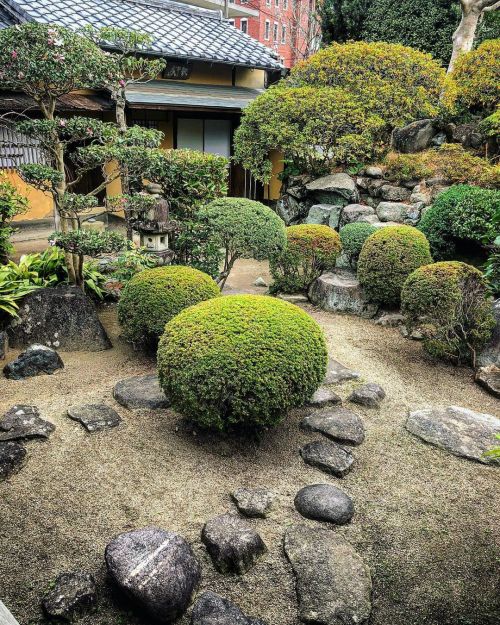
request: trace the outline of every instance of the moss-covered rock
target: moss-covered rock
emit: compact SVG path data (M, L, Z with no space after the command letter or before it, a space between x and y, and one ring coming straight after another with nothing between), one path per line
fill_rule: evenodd
M158 366L160 383L175 408L203 427L224 429L237 424L254 427L274 425L283 419L289 409L303 404L310 398L321 383L326 373L327 351L323 333L317 322L295 305L269 297L253 295L233 295L210 300L185 310L167 324L158 349Z

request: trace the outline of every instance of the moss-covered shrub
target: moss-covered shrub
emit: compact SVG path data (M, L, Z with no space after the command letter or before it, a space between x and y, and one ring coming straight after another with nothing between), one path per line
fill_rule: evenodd
M484 189L466 185L456 185L439 195L432 206L427 210L419 224L419 228L425 235L429 241L433 257L437 260L444 260L453 258L457 253L460 241L469 241L477 245L492 242L498 234L498 227L494 227L494 217L500 209L500 191Z
M137 274L128 282L123 290L118 309L118 318L123 330L123 334L128 341L143 344L147 346L155 346L163 333L166 323L185 308L211 298L217 297L220 293L219 289L211 277L193 268L182 266L168 266L147 269Z
M367 238L378 229L369 223L357 222L347 224L340 229L340 238L342 246L342 250L351 265L355 267L357 263L362 248Z
M402 311L405 315L409 332L417 327L423 332L425 348L431 355L458 363L463 361L474 364L476 351L488 341L495 323L491 305L486 296L486 283L480 271L470 265L459 262L440 262L420 267L409 276L402 289Z
M357 272L358 278L371 300L382 305L394 306L399 304L402 287L407 277L416 269L421 266L432 262L428 241L422 232L410 226L387 226L370 235L363 246L359 257Z
M327 360L327 351L323 333L317 322L296 306L267 296L247 295L237 295L222 297L201 303L182 312L167 324L158 349L158 367L161 386L172 400L174 407L203 427L225 429L237 424L254 427L273 425L279 422L291 408L301 405L309 399L324 378Z
M274 282L271 288L272 292L294 293L307 291L312 283L324 272L333 269L341 249L341 244L339 234L327 225L304 224L286 227L287 244L285 250L270 257L270 264L271 272Z

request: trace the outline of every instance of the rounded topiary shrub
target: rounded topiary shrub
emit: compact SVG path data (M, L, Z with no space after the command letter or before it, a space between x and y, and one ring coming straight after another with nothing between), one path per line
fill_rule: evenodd
M424 347L431 355L458 363L464 361L474 364L476 351L488 341L495 323L491 305L487 298L486 284L481 272L472 266L461 262L452 261L430 264L419 268L410 275L403 286L401 297L402 303L402 311L406 318L406 322L409 332L418 327L424 335Z
M395 306L399 304L402 287L407 277L416 269L421 266L432 262L429 245L425 236L418 230L410 226L387 226L370 235L363 246L359 257L357 272L358 278L371 300L382 305Z
M291 408L305 404L323 380L326 371L327 351L323 333L316 321L296 306L267 296L249 295L233 295L210 300L185 310L167 324L158 349L158 367L161 386L172 401L172 406L203 427L224 429L237 424L254 427L273 425L279 422Z
M340 238L343 252L352 266L356 266L361 250L367 238L372 234L377 231L377 228L368 223L360 222L348 223L340 229Z
M156 345L165 328L166 323L185 308L205 300L217 297L220 293L219 289L211 277L201 271L185 266L167 266L144 270L137 274L128 282L123 290L118 309L118 318L123 330L123 334L128 341L152 346Z
M333 269L342 247L339 234L327 225L307 224L286 227L287 244L283 251L274 255L270 259L270 266L273 279L272 292L282 292L291 293L307 291L312 283L324 272Z

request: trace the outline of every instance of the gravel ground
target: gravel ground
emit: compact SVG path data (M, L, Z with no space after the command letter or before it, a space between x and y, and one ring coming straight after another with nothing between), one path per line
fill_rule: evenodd
M385 388L388 396L380 410L356 408L365 420L368 435L363 445L355 449L356 467L341 481L304 464L297 451L305 443L319 437L299 431L300 410L290 415L283 424L255 440L199 433L170 411L132 413L116 405L111 395L112 386L122 378L154 371L154 363L120 341L113 308L104 309L102 316L115 347L104 353L62 353L65 369L50 377L40 377L18 382L0 378L0 415L15 403L37 404L43 416L57 425L49 442L28 442L28 462L21 472L0 485L0 596L22 625L44 624L39 600L59 571L81 568L96 574L100 591L98 610L77 620L82 625L150 625L149 619L141 619L108 585L102 556L109 539L122 531L152 525L180 532L191 542L203 565L202 589L213 589L238 603L247 613L267 619L270 625L298 625L293 575L281 549L283 531L294 522L305 522L293 509L293 498L299 487L320 482L337 484L355 499L356 511L352 524L331 530L345 535L371 567L374 583L372 625L492 625L500 620L498 469L460 459L420 442L402 429L408 409L427 406L455 404L498 415L500 403L472 383L471 371L434 363L422 353L420 344L403 339L395 329L378 327L368 320L324 313L305 306L326 331L331 355ZM267 486L278 494L276 503L269 519L249 521L260 531L269 548L268 554L244 577L225 577L215 572L200 541L201 526L208 518L234 509L228 493L240 486ZM125 422L112 431L90 434L64 414L71 405L103 401L118 409ZM259 290L251 286L257 275L267 276L264 266L241 262L230 282L230 291ZM351 386L338 387L346 399ZM189 624L188 614L180 623Z

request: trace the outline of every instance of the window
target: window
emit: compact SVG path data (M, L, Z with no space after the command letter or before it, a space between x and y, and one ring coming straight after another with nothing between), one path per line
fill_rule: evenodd
M269 7L271 6L271 0L266 0L266 6Z
M286 43L286 25L282 25L281 28L281 43L284 44Z
M288 8L288 0L283 0L283 7L286 11Z
M234 19L230 19L228 20L229 24L231 24L233 26L235 25L235 21Z
M265 32L264 36L265 40L269 40L270 38L270 22L271 21L267 20L265 22Z
M278 40L278 23L275 22L273 26L273 38L274 42L277 42Z
M229 158L231 145L231 120L217 119L177 118L176 148L186 148L219 155Z
M248 21L246 18L242 18L240 21L240 23L241 31L244 33L248 33Z
M279 5L279 0L275 0L275 7L277 7L278 9Z

